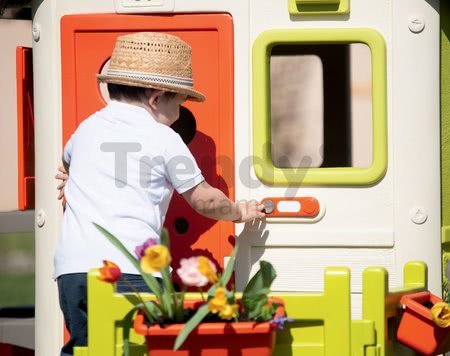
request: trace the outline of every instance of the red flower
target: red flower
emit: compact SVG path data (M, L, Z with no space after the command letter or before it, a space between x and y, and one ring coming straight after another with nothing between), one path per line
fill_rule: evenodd
M99 269L100 275L98 278L99 280L104 281L109 283L113 283L120 279L122 275L120 268L115 264L112 262L105 260L103 262L104 266L103 267Z

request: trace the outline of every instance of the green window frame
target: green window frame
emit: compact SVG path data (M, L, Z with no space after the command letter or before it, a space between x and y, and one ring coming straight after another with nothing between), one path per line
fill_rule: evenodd
M271 30L263 32L257 37L253 46L252 57L252 63L253 117L252 121L253 131L253 167L259 180L268 185L279 186L293 185L344 186L362 186L375 184L384 177L387 167L387 135L386 72L386 48L384 40L380 33L372 29L299 29ZM372 59L372 162L370 166L365 168L353 167L295 168L280 168L273 165L271 154L271 127L270 58L272 48L277 45L314 44L347 44L349 43L363 43L369 47Z

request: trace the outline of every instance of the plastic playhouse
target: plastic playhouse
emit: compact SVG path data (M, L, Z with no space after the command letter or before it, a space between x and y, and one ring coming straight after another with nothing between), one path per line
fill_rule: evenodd
M273 294L284 299L288 316L296 320L277 334L275 356L413 355L417 352L433 354L447 348L447 334L430 323L428 306L447 292L450 245L450 2L443 0L290 0L278 1L260 0L31 0L27 19L0 16L0 37L3 47L0 63L0 168L0 213L22 219L16 231L35 230L35 318L0 317L0 355L11 356L26 350L38 356L57 355L66 337L53 274L53 256L62 225L63 210L57 196L55 175L64 146L78 125L89 115L105 106L109 99L105 86L97 84L96 75L107 71L114 43L118 35L142 31L158 31L176 35L191 46L194 84L208 99L203 103L187 103L182 111L180 133L189 133L191 141L188 146L208 182L234 200L253 199L266 203L267 219L252 225L216 222L196 214L180 196L174 193L165 221L171 240L174 270L182 258L202 253L222 269L233 249L235 239L240 243L234 273L236 289L241 292L263 259L273 264L278 276L272 287ZM89 278L89 346L78 350L76 355L108 356L122 354L121 318L136 301L132 295L115 295L113 287L97 281L92 271ZM144 338L133 334L133 355L145 355ZM220 356L211 349L209 355Z

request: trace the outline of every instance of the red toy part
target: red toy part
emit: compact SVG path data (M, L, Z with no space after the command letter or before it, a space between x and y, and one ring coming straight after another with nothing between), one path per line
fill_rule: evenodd
M34 185L35 181L34 172L34 126L33 103L33 81L32 58L32 49L25 47L16 47L16 71L17 93L17 117L18 149L18 209L21 210L33 209L35 204L34 197Z
M401 320L397 333L397 338L399 342L424 355L437 355L450 351L450 327L445 328L441 328L436 325L431 318L431 306L443 300L428 291L417 293L403 296L400 301L406 308Z
M4 344L0 343L0 355L5 356L33 356L34 354L34 350L27 349L22 347L8 344Z

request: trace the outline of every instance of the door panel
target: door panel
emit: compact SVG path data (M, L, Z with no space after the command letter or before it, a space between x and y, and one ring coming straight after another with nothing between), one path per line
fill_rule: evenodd
M178 36L192 47L192 60L195 88L204 93L208 99L203 103L185 103L186 108L195 116L197 132L189 147L196 159L207 181L234 200L234 193L233 58L233 20L228 14L190 14L165 16L159 15L74 15L64 16L61 21L63 138L64 144L82 120L106 105L95 78L111 55L117 36L138 31L160 31ZM179 194L174 193L165 222L170 234L173 258L173 267L177 268L179 259L194 254L200 254L210 257L222 268L225 255L229 255L233 242L229 237L234 235L234 224L227 222L218 222L205 218L194 212Z

